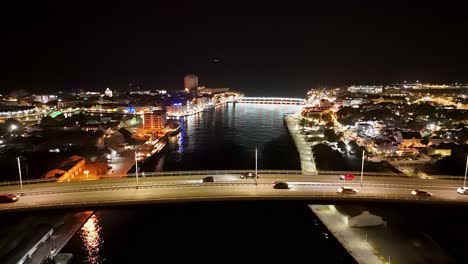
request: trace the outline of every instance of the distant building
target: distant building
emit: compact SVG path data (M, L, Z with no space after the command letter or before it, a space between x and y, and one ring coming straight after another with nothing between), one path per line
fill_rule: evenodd
M187 107L186 105L182 105L182 103L176 103L174 104L166 107L167 115L175 116L180 115L181 115L187 111Z
M398 96L380 96L379 98L373 99L372 100L375 104L384 103L402 104L408 103L404 97Z
M212 94L221 93L225 93L230 91L230 88L214 88L198 87L198 92L201 94Z
M111 97L113 96L113 92L108 88L106 89L104 94L106 95L104 96Z
M156 111L144 113L143 124L143 128L146 130L162 130L166 125L166 114L164 111L160 110L156 110Z
M184 88L186 92L192 92L192 91L197 89L198 85L198 78L196 75L192 74L189 74L184 77Z
M197 97L199 98L195 98L195 104L199 106L203 106L207 105L212 102L212 99L211 98L203 97Z
M363 93L374 94L378 94L382 93L383 89L383 86L353 86L355 85L348 87L348 91L354 93Z
M450 156L451 154L451 148L448 148L450 147L439 145L441 146L431 146L427 148L427 152L429 156L436 155L446 156Z
M397 138L398 137L400 144L400 146L403 148L418 147L422 147L421 141L422 139L420 132L398 132Z
M131 96L132 95L134 94L145 95L150 95L152 96L168 94L166 90L146 90L144 91L130 91Z
M40 102L44 104L50 102L48 101L52 101L57 100L57 96L55 95L47 95L41 94L43 95L33 95L34 100L38 102Z
M84 168L85 163L85 159L83 157L74 155L68 158L59 165L59 167L52 170L48 172L41 177L47 179L51 178L55 178L59 182L65 182L73 180L75 176L81 174Z

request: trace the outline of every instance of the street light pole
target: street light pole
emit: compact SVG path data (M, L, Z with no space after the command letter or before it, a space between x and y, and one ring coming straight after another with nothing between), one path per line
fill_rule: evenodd
M257 180L258 174L257 170L258 172L257 167L257 148L255 148L255 185L257 185Z
M138 164L137 155L137 151L135 151L135 167L136 183L136 187L137 189L139 184L138 181Z
M22 175L20 161L20 157L17 157L18 167L19 174L20 186L22 192L23 190L22 179Z
M361 187L363 187L363 172L364 164L365 150L363 150L362 155L362 159L361 174Z
M467 156L466 164L465 171L464 182L463 186L465 189L466 184L466 180L468 168L468 154Z

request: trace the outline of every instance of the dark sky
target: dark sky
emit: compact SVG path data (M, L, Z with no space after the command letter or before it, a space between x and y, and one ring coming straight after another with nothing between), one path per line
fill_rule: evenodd
M33 5L23 1L1 5L0 12L0 92L21 88L39 91L77 88L103 90L107 87L124 90L130 82L148 89L183 89L183 75L190 73L198 74L200 83L209 87L228 87L246 92L250 95L303 95L309 88L320 85L331 86L364 83L387 83L418 80L433 82L468 82L468 16L464 7L445 0L432 4L423 1L365 1L310 1L307 5L285 0L273 5L271 1L186 1L168 0L142 3L137 1L92 1L63 1L59 2L37 1Z

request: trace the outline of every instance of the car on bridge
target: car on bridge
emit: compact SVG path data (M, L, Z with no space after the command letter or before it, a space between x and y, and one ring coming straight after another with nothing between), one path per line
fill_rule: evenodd
M345 175L341 175L340 178L342 180L354 180L355 178L355 176L353 174L349 173Z
M251 172L247 172L249 173L242 173L240 177L241 179L254 178L255 178L255 173ZM259 178L258 174L256 178L258 179Z
M202 183L210 183L214 182L214 178L215 177L210 176L206 177L202 179Z
M340 187L337 192L337 193L344 194L357 194L357 190L351 187L349 187L343 186L345 187Z
M426 191L420 190L415 190L411 191L411 194L415 196L422 197L431 197L432 195L432 193Z
M279 182L274 182L273 184L273 188L276 189L290 189L290 186L285 182L277 181Z
M1 195L0 196L0 203L12 203L18 201L19 198L20 197L14 194L3 194Z
M457 188L457 193L461 194L468 195L468 187L461 187Z

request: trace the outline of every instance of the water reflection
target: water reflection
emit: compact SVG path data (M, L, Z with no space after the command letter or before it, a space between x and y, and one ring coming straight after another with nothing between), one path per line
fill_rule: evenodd
M186 117L182 121L181 132L171 142L163 157L153 164L149 170L163 171L180 170L227 169L251 169L255 164L253 152L257 146L259 151L258 162L261 169L297 169L301 167L297 160L297 152L294 145L290 140L287 130L284 126L283 117L285 113L297 112L301 107L296 105L227 104L199 114ZM276 150L286 145L286 149L281 151L283 156L279 156ZM285 162L284 157L289 157L295 162ZM274 152L267 152L263 151L266 146Z
M93 214L82 227L80 230L80 237L83 242L83 249L86 254L85 260L86 258L86 263L90 263L95 264L104 263L104 258L98 254L104 242L101 236L101 227L99 224L99 220L96 215Z
M178 149L178 153L180 153L180 154L184 152L184 148L185 130L185 123L183 118L182 118L179 120L181 124L181 130L179 134L178 135L179 138L178 143L179 148Z

